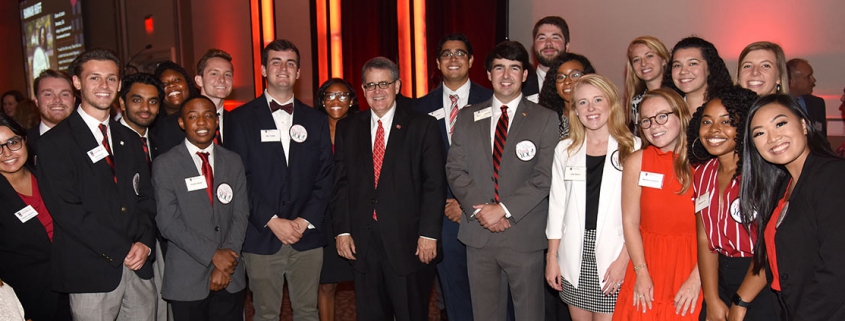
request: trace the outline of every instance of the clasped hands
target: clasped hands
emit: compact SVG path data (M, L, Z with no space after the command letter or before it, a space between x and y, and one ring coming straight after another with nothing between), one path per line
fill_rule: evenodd
M472 206L476 210L480 210L474 216L481 226L495 233L502 232L511 226L510 221L505 218L505 212L503 207L499 204L481 204Z
M276 217L270 220L267 225L278 239L285 245L289 245L297 243L302 237L309 225L307 221L301 217L294 220L290 220Z
M214 266L210 279L210 290L214 291L218 291L226 288L231 280L231 276L235 271L238 264L239 255L235 252L229 249L217 249L212 259L212 262Z

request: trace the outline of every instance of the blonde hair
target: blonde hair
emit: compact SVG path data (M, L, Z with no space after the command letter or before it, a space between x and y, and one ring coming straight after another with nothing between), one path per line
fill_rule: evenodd
M684 100L678 93L671 89L667 88L659 88L659 89L648 91L644 96L642 104L651 99L662 98L668 103L673 113L678 116L680 123L678 141L673 150L675 156L673 162L674 171L682 188L677 194L683 194L687 192L691 184L693 176L692 170L687 153L687 131L691 116ZM638 126L640 137L645 137L642 127ZM649 140L643 140L643 149L650 144Z
M636 45L641 44L645 45L663 59L667 65L663 67L664 73L668 71L668 65L670 58L670 54L666 47L658 38L651 36L642 36L634 39L629 45L626 52L626 65L625 102L630 109L625 112L626 116L630 122L635 122L634 116L630 108L634 97L635 96L647 90L646 82L639 78L634 71L631 61L630 56L632 48Z
M789 94L789 81L785 55L782 49L778 44L767 41L760 41L749 44L741 52L737 64L737 69L734 81L735 85L741 85L739 82L739 75L741 71L743 59L752 51L761 50L768 50L775 54L778 73L779 74L778 78L780 82L776 93L781 94Z
M607 123L609 134L618 142L619 148L619 162L622 163L635 149L634 135L627 126L625 114L617 87L606 77L596 74L589 74L581 77L573 85L572 93L577 93L578 88L586 85L593 86L604 94L610 107L609 116ZM574 107L569 110L570 127L569 138L573 143L568 147L567 152L570 156L582 146L586 138L586 128L579 120ZM573 102L577 101L578 97L573 95Z

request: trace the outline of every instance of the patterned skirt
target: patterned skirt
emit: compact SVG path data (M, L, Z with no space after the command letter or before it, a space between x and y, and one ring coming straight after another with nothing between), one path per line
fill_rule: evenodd
M579 284L577 288L570 283L565 279L563 279L562 286L563 290L560 294L560 298L569 305L585 310L596 313L613 313L616 302L618 291L611 295L604 295L601 290L600 283L600 277L598 276L595 252L596 230L585 230L583 246L581 269L579 280Z

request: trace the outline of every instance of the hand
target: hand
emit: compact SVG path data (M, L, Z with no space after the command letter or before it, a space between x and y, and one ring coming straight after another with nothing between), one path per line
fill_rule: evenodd
M342 235L336 237L336 244L337 250L339 255L349 260L356 260L355 256L356 252L354 241L350 235Z
M271 229L274 234L283 244L288 245L296 243L302 237L302 233L298 232L299 228L296 222L290 220L279 218L273 218L268 222L267 227Z
M497 223L491 226L490 226L489 230L492 232L497 233L502 232L511 227L510 221L507 219L502 219Z
M707 300L706 305L706 311L707 321L725 321L728 317L729 309L722 300L717 297L716 296L715 300Z
M654 286L651 278L648 272L647 267L643 267L637 275L634 291L633 300L633 305L641 307L643 313L647 312L647 307L650 311L652 308Z
M456 223L460 223L460 219L461 217L462 211L456 199L449 198L446 201L444 212L446 217L451 221Z
M215 268L212 272L210 279L210 291L219 291L225 289L228 285L231 279L229 275L224 272L219 270Z
M140 269L146 261L147 258L150 253L150 248L143 244L144 243L136 242L132 244L129 252L125 258L124 263L130 270L136 271Z
M238 254L233 251L229 249L217 249L212 259L212 262L216 269L226 273L229 275L233 274L238 263Z
M549 286L557 291L562 291L562 278L558 262L557 261L557 253L553 253L549 252L546 256L546 262L545 277L547 282Z
M694 312L698 297L701 291L701 281L698 273L694 273L681 285L674 299L674 304L676 308L675 313L684 316L687 312L692 313Z
M474 205L473 208L477 210L480 209L480 210L475 216L475 217L481 225L483 227L489 230L491 226L499 222L503 218L505 217L505 212L501 205L497 204L481 204L479 205Z
M419 237L417 249L415 254L419 257L420 261L426 264L430 263L436 256L437 251L436 248L436 240Z
M304 235L305 231L307 231L309 223L308 221L301 217L297 217L294 221L297 226L297 227L296 231Z
M743 321L745 316L747 312L747 308L738 306L739 305L732 305L729 310L728 320L731 321Z
M620 290L624 280L627 268L628 263L628 259L617 259L612 262L604 276L603 281L605 284L602 290L603 294L607 296L612 295Z

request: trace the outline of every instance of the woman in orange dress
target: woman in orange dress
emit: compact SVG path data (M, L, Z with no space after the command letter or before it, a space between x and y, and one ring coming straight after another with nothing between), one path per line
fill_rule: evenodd
M701 284L697 265L696 242L696 224L692 199L692 171L686 155L687 145L686 135L690 114L682 98L672 90L663 88L649 91L641 102L638 124L640 136L646 139L649 146L630 155L624 163L622 183L622 213L624 237L631 260L616 304L613 320L698 320L699 312L696 308L701 305Z

